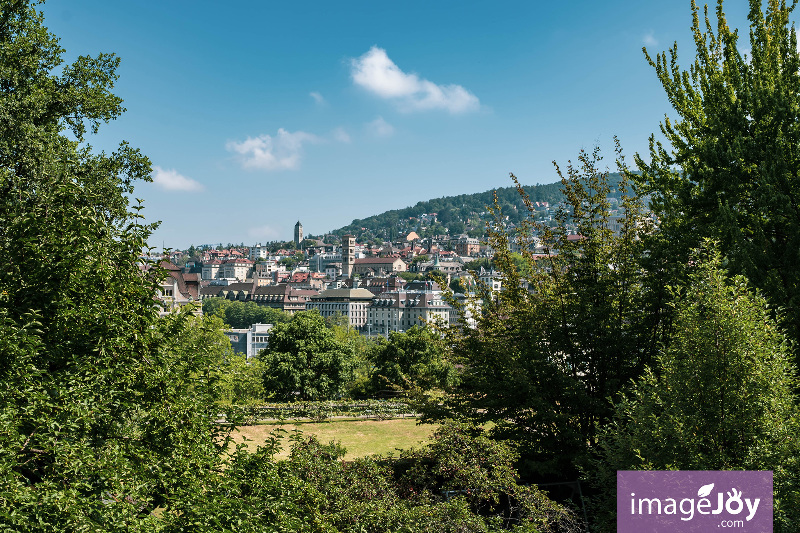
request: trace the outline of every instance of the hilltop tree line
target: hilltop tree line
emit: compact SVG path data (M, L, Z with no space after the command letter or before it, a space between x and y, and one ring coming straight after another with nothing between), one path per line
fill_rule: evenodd
M798 410L799 224L800 57L788 7L780 0L750 0L750 49L745 58L718 2L715 20L692 6L696 58L687 71L679 67L677 44L667 54L647 55L679 118L662 123L663 142L652 139L649 157L635 156L639 172L630 172L617 145L618 176L603 171L601 151L584 152L558 172L563 196L547 221L537 215L537 195L518 185L514 203L501 192L491 199L489 238L505 289L485 298L475 328L417 329L369 347L370 357L354 357L365 341L351 330L310 312L283 319L220 306L200 319L187 310L160 317L154 296L167 272L139 258L155 225L143 223L139 203L129 204L135 182L150 179L150 160L124 142L112 154L95 154L84 142L86 133L122 114L121 100L112 93L119 61L114 55L82 56L69 65L34 4L20 0L0 0L0 281L0 526L6 531L581 531L583 515L593 531L615 530L615 471L634 469L745 469L774 471L775 531L796 532L800 523L800 415ZM393 456L342 462L343 449L295 434L290 458L277 460L280 431L255 453L234 445L221 406L254 398L327 398L349 393L343 382L365 391L389 385L414 392L425 421L442 424L428 445ZM222 322L255 319L275 322L270 344L253 365L232 354ZM581 482L585 499L549 496L534 486ZM545 254L510 254L508 240L540 238ZM609 196L616 194L622 213L611 225ZM515 211L516 233L508 234L503 223ZM424 210L447 213L447 205L428 205ZM653 198L651 217L642 194Z
M530 215L516 187L506 187L481 193L457 195L419 202L411 207L389 211L362 219L353 220L349 225L330 232L339 236L347 234L355 235L360 241L381 240L393 241L413 230L422 238L445 234L456 236L467 233L471 237L486 238L486 223L491 220L490 207L494 205L495 196L509 222L517 224ZM523 189L532 202L545 202L554 207L565 198L560 183L524 186ZM610 197L619 198L620 193L616 186L620 180L619 174L615 173L608 176L612 186L608 192ZM420 215L436 213L435 221L426 222L420 219Z

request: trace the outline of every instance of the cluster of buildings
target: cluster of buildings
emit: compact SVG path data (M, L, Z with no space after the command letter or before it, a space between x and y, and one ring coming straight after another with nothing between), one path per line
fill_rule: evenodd
M474 239L463 235L453 239L421 239L412 232L399 242L376 247L359 244L352 235L345 235L337 246L320 243L302 249L302 226L299 221L295 228L295 249L271 251L260 244L249 247L201 251L199 260L189 261L181 268L171 261L181 260L177 252L162 263L168 273L159 296L165 313L186 304L209 298L223 298L234 301L251 302L290 313L315 309L326 318L338 315L346 318L350 326L368 335L387 335L392 331L404 331L416 324L432 321L455 323L459 321L458 313L443 299L441 287L432 281L406 281L419 276L401 275L406 272L421 274L437 271L449 282L460 278L465 288L475 284L474 275L465 268L468 263L480 257L491 257L491 251ZM269 334L252 329L228 333L234 345L256 346L254 339L262 339ZM481 271L490 286L499 287L499 276L493 272Z

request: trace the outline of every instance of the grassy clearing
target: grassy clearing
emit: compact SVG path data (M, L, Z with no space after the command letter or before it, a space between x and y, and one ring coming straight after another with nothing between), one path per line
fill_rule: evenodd
M347 451L345 458L352 459L374 454L387 454L396 450L417 447L428 440L437 427L431 424L417 425L415 418L384 420L340 419L319 423L302 421L285 423L282 427L290 433L297 428L305 434L316 435L320 442L326 443L337 440ZM273 429L277 428L279 424L262 424L258 425L239 427L233 435L235 443L245 442L251 451L255 451L256 447L264 443ZM286 434L283 446L277 457L284 458L288 455L290 443Z

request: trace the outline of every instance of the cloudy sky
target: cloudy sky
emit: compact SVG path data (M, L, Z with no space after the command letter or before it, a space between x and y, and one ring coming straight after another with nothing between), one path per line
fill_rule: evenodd
M692 57L690 1L625 0L556 2L520 1L303 1L297 2L180 0L125 2L102 0L49 0L45 7L46 25L59 37L68 57L112 51L122 58L116 90L128 111L89 141L96 149L110 151L123 139L142 150L153 162L153 183L140 183L134 195L145 200L147 219L163 221L150 244L178 248L207 243L253 243L289 239L298 218L308 234L321 234L364 217L436 197L479 192L510 185L509 171L528 184L555 182L552 160L563 163L597 144L610 156L616 134L629 158L647 149L647 138L671 109L641 49L659 52L677 42L685 65ZM744 27L744 2L728 2L731 25Z

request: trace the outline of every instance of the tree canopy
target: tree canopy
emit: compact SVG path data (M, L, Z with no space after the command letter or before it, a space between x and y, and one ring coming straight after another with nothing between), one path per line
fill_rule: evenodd
M475 329L465 328L451 341L453 361L463 366L460 383L442 405L431 406L427 416L434 419L453 417L480 423L493 422L492 436L516 441L533 476L576 477L575 460L584 456L595 439L596 424L612 416L608 398L618 396L630 379L638 376L652 359L660 321L647 307L645 279L640 268L641 241L637 238L647 227L641 204L630 192L626 176L618 186L624 193L617 234L612 229L612 219L607 198L610 185L608 173L599 169L601 153L580 153L577 166L570 164L561 178L566 200L556 213L557 225L552 228L540 223L532 216L521 222L516 237L524 250L522 255L510 253L508 236L501 225L502 210L497 209L489 243L496 251L493 263L503 277L503 290L487 295ZM531 252L535 236L546 250L544 257Z
M718 0L715 19L692 3L695 56L688 69L680 68L677 43L667 52L652 56L644 52L662 85L677 117L666 117L660 127L665 143L650 137L650 161L637 157L644 192L652 193L653 205L661 221L660 239L652 244L654 255L678 265L685 263L688 251L699 246L701 238L714 238L727 258L730 273L746 275L753 285L763 291L771 305L784 308L784 325L796 341L800 330L800 131L800 62L795 31L789 20L794 7L781 0L749 0L749 44L740 43L738 32L728 26L722 0Z
M286 400L320 400L331 399L344 394L348 383L352 380L355 362L352 343L338 339L334 331L327 327L324 318L317 312L298 312L290 322L275 325L270 332L269 346L258 355L264 366L264 390L266 395Z
M180 513L188 494L202 490L201 479L218 466L222 447L211 414L215 393L213 372L218 354L202 331L197 332L186 312L160 318L154 297L166 272L139 259L152 227L141 223L138 206L128 207L135 180L150 180L150 162L123 142L114 154L95 154L83 142L85 133L122 114L121 100L112 93L118 60L114 55L83 56L64 66L58 40L44 28L42 16L29 2L0 0L0 309L0 424L0 523L3 529L21 531L133 530L154 527L154 509Z
M787 340L770 314L762 296L752 293L744 277L726 278L719 253L707 244L694 254L691 272L685 285L674 289L675 332L661 350L656 364L637 381L631 393L617 404L613 422L606 427L601 440L602 460L595 464L604 480L606 492L616 484L616 471L637 469L720 470L736 469L773 471L776 491L776 517L782 531L796 531L799 519L800 500L796 488L800 475L800 444L795 437L800 429L800 411L793 391L798 385ZM609 502L607 512L613 516L614 502Z
M455 367L445 359L445 348L441 336L431 328L414 325L406 332L390 332L388 340L380 340L372 350L370 358L373 365L372 386L374 391L388 390L399 391L426 391L451 385L456 381Z

